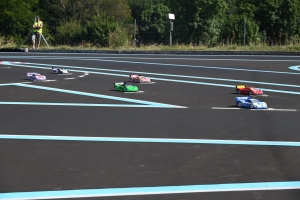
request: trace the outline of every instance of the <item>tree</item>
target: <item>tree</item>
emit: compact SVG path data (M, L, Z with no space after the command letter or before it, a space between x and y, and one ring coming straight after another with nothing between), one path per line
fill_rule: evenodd
M192 0L194 1L179 0L175 1L169 0L168 2L171 12L175 13L176 19L176 23L180 23L182 27L181 28L185 33L184 37L184 41L189 43L215 45L217 42L220 34L223 21L225 14L225 10L227 5L225 0ZM174 35L176 36L175 30Z
M141 38L139 39L142 40L144 44L145 43L150 43L148 42L155 43L163 43L164 41L165 36L168 31L169 27L168 22L168 18L169 8L166 6L162 4L155 4L157 5L152 5L147 9L142 12L141 17L141 22L139 26L139 33Z
M10 0L8 1L0 1L0 22L1 30L0 34L6 37L14 36L15 37L19 38L19 41L28 34L28 33L32 27L32 25L34 21L35 13L33 12L35 8L36 8L38 4L38 0Z

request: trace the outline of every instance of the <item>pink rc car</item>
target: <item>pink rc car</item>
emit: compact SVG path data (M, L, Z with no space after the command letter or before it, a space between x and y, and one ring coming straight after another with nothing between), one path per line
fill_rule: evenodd
M130 79L131 82L138 83L150 83L151 81L151 79L144 76L138 75L129 75Z

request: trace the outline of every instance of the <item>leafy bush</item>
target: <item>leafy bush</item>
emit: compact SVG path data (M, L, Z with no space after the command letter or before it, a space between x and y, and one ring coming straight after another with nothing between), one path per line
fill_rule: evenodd
M113 48L120 47L125 45L128 44L128 38L127 34L124 30L119 27L121 26L117 26L115 30L111 32L109 32L109 46Z
M94 45L99 46L109 46L110 42L110 37L113 37L112 35L117 35L116 30L118 25L115 21L113 17L107 16L105 13L98 16L96 16L92 17L91 21L88 22L85 31L85 38L89 41Z
M244 26L245 22L244 20L245 18L242 16L233 16L225 21L223 28L222 37L223 40L227 42L224 43L231 44L237 44L242 45L244 42ZM246 44L254 43L258 43L261 39L261 35L259 32L259 27L257 23L252 19L246 19L246 40Z
M70 21L72 22L67 22L64 24L62 24L57 28L56 41L57 44L74 45L81 43L83 30L84 30L83 28L78 21Z

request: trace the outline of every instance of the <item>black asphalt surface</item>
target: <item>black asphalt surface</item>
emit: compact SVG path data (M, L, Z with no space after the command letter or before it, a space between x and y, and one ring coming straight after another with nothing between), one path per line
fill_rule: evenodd
M0 105L0 134L17 135L82 136L97 137L160 138L232 140L275 141L285 141L296 142L300 141L300 95L271 92L265 92L266 96L256 97L260 100L267 102L269 107L277 109L294 109L298 111L254 111L246 109L234 110L228 109L212 109L212 107L235 108L235 88L156 80L158 78L233 85L245 83L227 81L195 79L180 76L191 76L243 80L270 83L270 85L260 84L250 84L257 87L288 91L300 92L300 87L276 86L271 83L300 85L300 71L292 71L287 67L300 65L300 56L227 56L173 55L144 55L25 53L0 53L0 60L44 64L49 65L49 69L35 69L12 66L0 65L0 84L28 82L25 78L26 72L36 71L47 76L47 80L57 80L52 82L35 82L27 84L148 101L181 106L188 108L140 108L108 107L45 106L31 105ZM240 145L186 144L111 142L58 141L0 139L0 193L86 189L143 187L240 183L300 181L300 147ZM52 102L69 103L134 104L126 102L13 86L0 86L0 102ZM148 200L161 199L233 199L273 199L300 199L300 189L291 190L220 192L106 197L100 197L105 200L138 199ZM113 82L129 81L128 77L94 74L96 68L156 73L165 75L146 75L154 78L155 84L137 86L145 93L131 94L113 91ZM50 65L73 66L91 68L88 75L81 77L84 73L76 72L68 76L52 75ZM284 74L254 71L236 70L225 70L220 68L289 72L295 74ZM130 75L124 72L102 71L109 73ZM179 75L175 77L166 76L166 74ZM219 68L201 68L201 66L215 67ZM101 199L93 197L84 199ZM64 79L73 77L76 79Z

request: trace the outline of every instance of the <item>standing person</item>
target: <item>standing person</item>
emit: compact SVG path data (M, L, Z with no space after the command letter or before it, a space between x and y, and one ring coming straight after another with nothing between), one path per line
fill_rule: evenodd
M33 29L32 42L32 48L34 49L36 49L34 48L39 49L41 37L42 36L42 32L43 22L41 21L39 16L36 16L36 19L33 25Z

